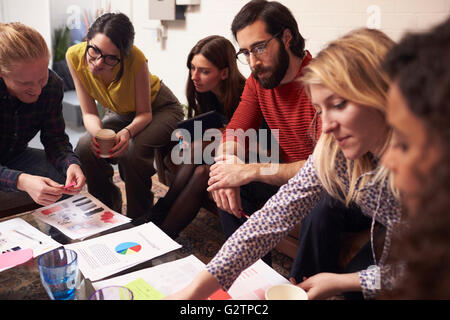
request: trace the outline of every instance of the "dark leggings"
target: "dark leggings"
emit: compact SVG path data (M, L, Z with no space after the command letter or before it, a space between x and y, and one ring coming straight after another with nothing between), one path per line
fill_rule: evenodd
M325 195L318 204L306 217L301 223L299 237L299 245L296 257L291 270L291 277L294 277L297 282L301 282L304 277L309 277L321 272L342 273L350 273L365 269L370 265L374 264L370 242L369 241L343 269L338 264L339 255L341 251L342 233L349 232L359 232L370 228L371 223L371 219L363 214L358 206L352 204L348 207L327 195ZM344 293L345 299L363 299L362 294L360 292ZM381 235L384 231L384 227L379 227L377 235Z
M158 209L162 209L167 214L159 227L170 236L174 238L195 218L201 206L203 198L207 194L206 190L209 177L209 165L183 164L179 169L171 186L165 197L158 200Z

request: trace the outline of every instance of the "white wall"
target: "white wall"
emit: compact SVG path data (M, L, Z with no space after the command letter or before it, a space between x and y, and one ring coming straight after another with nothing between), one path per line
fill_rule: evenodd
M81 23L84 23L83 14L85 10L91 18L95 15L96 10L102 8L107 8L109 2L113 8L131 16L132 0L0 0L0 22L11 22L18 21L35 28L42 34L49 47L52 48L52 38L53 30L62 26L73 23L75 19L79 18ZM74 17L77 10L67 11L71 6L77 7L81 13L80 17Z
M450 13L450 0L278 0L292 11L298 22L300 31L306 40L306 47L314 56L329 41L355 28L370 25L377 25L395 40L399 40L405 31L425 29L444 20ZM164 44L155 40L154 30L148 28L149 24L147 19L149 10L147 0L111 0L111 9L121 11L129 15L134 24L136 33L135 44L147 55L150 71L160 77L172 90L182 102L186 102L184 90L188 72L186 65L186 57L193 45L203 37L213 34L223 35L235 43L230 30L231 23L234 17L247 0L201 0L201 5L189 6L184 21L167 21L163 23L167 26L167 39ZM106 5L109 1L102 0L0 0L2 12L0 18L8 21L17 20L30 25L39 30L50 44L52 27L64 20L64 11L69 3L86 7L86 1L90 3L89 9ZM243 75L249 76L249 67L240 65ZM49 12L53 12L50 19Z
M51 25L52 29L56 28L60 28L66 25L75 24L75 22L82 23L83 18L82 14L84 9L85 10L91 9L91 0L79 0L75 1L71 0L50 0L50 13ZM74 16L77 12L78 9L82 15L76 17ZM76 5L73 10L69 10L72 5Z
M51 24L52 28L61 27L65 25L69 27L79 23L84 24L84 13L86 13L89 17L91 23L97 12L103 9L107 10L109 6L129 16L132 15L132 0L54 0L50 0L51 20Z
M280 2L289 8L297 19L300 31L306 40L306 47L314 56L329 41L355 28L379 23L381 29L397 41L405 31L425 29L444 20L450 13L450 0L280 0ZM247 0L201 0L201 5L188 7L185 21L165 22L168 27L167 40L164 46L155 41L151 30L145 28L147 19L148 7L147 0L132 0L133 21L136 31L136 37L135 44L142 49L148 58L150 70L164 80L182 102L186 102L184 90L188 72L186 65L186 58L189 51L196 42L207 35L218 34L225 36L235 43L230 31L231 23L234 17ZM244 75L249 76L249 71L247 66L240 66Z
M163 22L167 27L167 40L163 46L161 42L155 42L152 30L146 28L146 24L148 9L147 1L138 0L134 0L133 13L134 13L133 20L135 26L136 34L135 44L143 50L149 60L149 67L151 72L159 76L172 90L182 103L186 103L185 88L188 72L186 65L186 58L193 45L199 40L209 35L218 34L223 36L236 43L230 31L231 23L235 15L239 10L247 1L237 0L202 0L201 5L189 6L185 15L187 20L181 21ZM241 66L241 70L245 76L249 76L249 70L247 66Z
M2 11L0 15L1 22L21 22L38 30L43 36L50 48L51 48L51 38L50 17L49 0L36 0L32 1L28 0L1 0L0 8Z

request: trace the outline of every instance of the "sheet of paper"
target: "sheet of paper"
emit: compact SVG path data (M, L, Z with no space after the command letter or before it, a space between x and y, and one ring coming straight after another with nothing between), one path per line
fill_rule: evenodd
M25 249L31 249L34 257L38 256L61 246L61 244L57 242L47 235L40 231L24 220L20 218L16 218L7 220L0 223L0 254L17 251ZM8 268L0 268L0 271L6 270Z
M99 280L105 277L109 276L138 264L154 258L181 247L153 223L148 223L129 229L120 231L73 244L66 245L65 247L77 251L78 257L79 267L85 277L93 281Z
M279 284L290 283L289 281L261 260L259 260L242 272L227 292L234 300L265 300L265 291L272 286Z
M23 249L16 251L8 252L1 254L0 255L0 270L3 269L7 269L24 263L33 258L33 253L32 249Z
M102 281L94 282L93 285L96 290L107 286L116 285L126 286L136 280L141 279L139 283L145 282L153 288L166 296L176 292L187 286L195 277L200 271L204 270L205 266L199 259L192 255L188 257L145 269L121 276ZM290 282L261 260L260 260L242 272L228 291L229 292L218 291L211 295L210 299L215 300L222 300L233 299L238 300L242 299L249 300L263 300L266 289L277 284L289 283Z
M124 286L130 289L133 293L133 300L159 300L163 298L165 294L163 294L151 286L141 278L138 278L138 279L131 282Z
M117 285L126 286L138 279L141 279L164 296L177 292L189 284L199 272L204 269L204 264L199 259L192 255L190 256L153 267L144 269L106 280L95 282L93 283L93 287L97 290L101 288L113 285Z
M129 222L131 219L112 210L88 193L84 192L77 195L43 208L34 211L33 216L46 223L56 228L72 239L82 239L109 229Z

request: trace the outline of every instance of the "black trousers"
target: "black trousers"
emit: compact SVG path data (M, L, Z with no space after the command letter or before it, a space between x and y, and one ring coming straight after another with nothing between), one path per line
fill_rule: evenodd
M364 215L359 207L353 204L347 207L342 203L331 197L326 195L301 223L299 237L299 245L296 257L291 270L291 277L295 278L297 282L301 282L304 277L309 277L321 272L342 273L350 273L365 269L370 265L374 264L370 241L364 245L354 258L343 268L338 265L338 260L341 249L341 237L343 232L358 232L370 228L372 219ZM349 299L363 299L361 292L344 293L344 298ZM384 233L385 229L379 225L376 237L381 237Z
M240 187L241 202L244 212L249 216L261 208L278 190L280 186L271 185L259 182L252 182L246 185ZM230 237L247 219L243 216L240 220L232 214L224 210L218 209L221 221L223 232L226 238ZM271 265L271 254L270 252L261 259L269 265Z

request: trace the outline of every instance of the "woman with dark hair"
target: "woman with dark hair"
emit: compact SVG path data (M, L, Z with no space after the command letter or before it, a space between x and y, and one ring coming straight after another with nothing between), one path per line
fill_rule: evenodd
M115 211L121 212L122 200L120 189L112 182L113 170L112 163L118 163L121 178L125 181L127 200L127 217L136 218L152 211L153 195L151 191L151 177L156 172L153 166L154 150L170 143L171 134L183 116L182 108L178 100L157 76L151 74L148 69L147 59L141 51L133 45L134 37L134 28L128 17L120 13L107 13L98 18L89 29L86 41L71 47L66 54L69 69L73 79L82 111L84 124L87 132L79 141L75 151L79 155L86 175L89 192ZM101 128L113 129L116 133L116 145L111 149L109 158L100 158L98 145L94 137ZM95 102L107 109L105 117L101 119Z
M393 292L389 293L386 297L400 299L450 299L450 198L450 75L450 18L443 23L428 32L406 35L387 55L386 68L392 80L388 96L387 118L394 131L394 141L383 159L384 164L393 172L394 181L402 196L402 201L408 211L405 226L393 242L393 257L399 266L399 271L405 273Z
M188 56L187 65L190 72L187 81L186 93L188 102L188 118L210 111L216 111L222 116L224 124L229 121L240 101L241 94L245 84L245 78L239 71L237 66L234 47L230 41L221 36L213 35L200 40L191 50ZM166 217L160 226L166 233L175 238L195 217L201 205L203 197L206 193L207 183L209 176L209 164L197 164L192 161L189 163L183 163L179 168L172 184L166 196L158 201L154 209L154 213L158 212L158 216ZM194 141L190 147L194 150L198 144L204 149L207 143L200 141Z
M187 67L191 71L188 76L186 90L186 94L188 102L188 117L189 117L213 110L219 111L229 120L239 102L243 87L245 83L245 78L239 71L237 67L235 55L235 49L229 40L221 36L213 35L200 40L191 50L187 59ZM195 60L202 60L207 59L206 64L213 64L213 71L220 71L220 76L222 81L213 81L207 87L202 86L202 82L198 79L202 75L208 75L209 70L198 70L195 64ZM223 110L217 110L217 108L223 108Z

